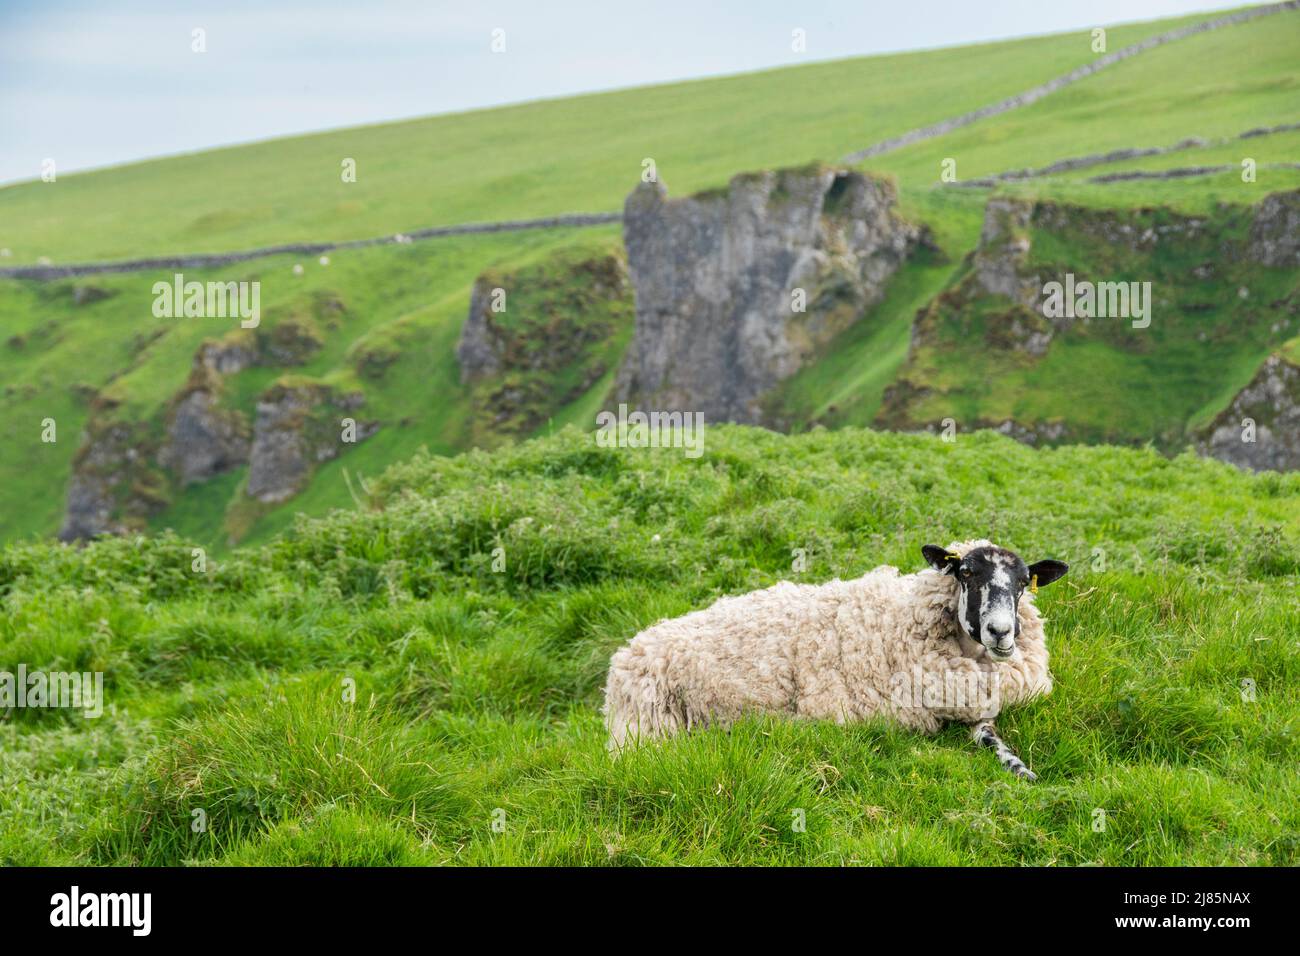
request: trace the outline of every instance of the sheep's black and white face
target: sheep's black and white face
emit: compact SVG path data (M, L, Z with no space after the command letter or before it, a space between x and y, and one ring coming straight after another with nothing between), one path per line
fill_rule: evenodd
M963 557L933 545L925 545L922 550L927 561L937 570L955 576L958 585L956 615L959 625L968 637L982 644L994 660L1007 660L1013 656L1020 629L1018 605L1025 588L1036 582L1036 586L1048 585L1065 574L1069 567L1060 561L1046 560L1028 566L1014 551L994 546L976 547Z

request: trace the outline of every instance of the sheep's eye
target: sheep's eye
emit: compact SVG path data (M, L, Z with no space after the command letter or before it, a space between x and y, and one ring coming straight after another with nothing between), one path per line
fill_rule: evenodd
M959 573L960 577L964 578L968 578L971 576L972 572L970 568L963 567L959 569Z

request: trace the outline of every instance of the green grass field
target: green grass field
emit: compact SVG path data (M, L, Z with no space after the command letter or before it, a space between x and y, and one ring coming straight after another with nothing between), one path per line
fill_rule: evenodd
M108 708L97 721L59 710L15 710L0 729L0 859L6 863L473 864L1297 864L1300 826L1300 644L1300 475L1247 475L1218 462L1137 450L1077 447L1036 451L986 432L955 441L848 429L793 437L723 425L707 430L704 457L689 461L678 450L600 449L578 429L487 454L418 457L372 481L369 506L298 524L287 536L194 573L189 545L173 537L102 541L79 551L45 544L12 546L0 555L0 669L103 670ZM1051 555L1072 563L1070 575L1040 594L1057 685L1052 696L1001 716L1000 729L1040 776L1037 785L1012 779L958 727L930 739L881 726L752 719L731 731L705 731L612 761L598 711L607 657L644 625L783 578L814 581L858 575L882 562L916 570L920 544L983 535L1037 558ZM807 570L792 572L793 549L806 550Z

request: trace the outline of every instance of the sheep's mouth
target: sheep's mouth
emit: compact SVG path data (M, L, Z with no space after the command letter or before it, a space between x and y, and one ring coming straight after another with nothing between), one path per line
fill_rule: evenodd
M1011 659L1014 655L1014 648L1006 650L1002 650L986 647L989 654L994 660L1003 661Z

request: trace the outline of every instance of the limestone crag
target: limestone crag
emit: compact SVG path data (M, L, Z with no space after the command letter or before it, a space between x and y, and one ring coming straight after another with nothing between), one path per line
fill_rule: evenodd
M174 403L169 415L166 441L159 453L159 463L176 475L182 485L203 481L246 463L249 455L250 439L247 421L239 412L220 408L214 391L196 387Z
M471 295L469 312L457 346L457 356L461 372L461 383L467 383L479 380L499 373L502 366L502 344L494 329L491 319L491 305L494 286L492 280L485 276L480 276L475 282Z
M1276 193L1268 196L1255 207L1255 217L1250 228L1248 244L1248 257L1266 266L1300 268L1300 189L1287 193Z
M624 214L624 239L636 300L635 333L614 387L613 399L646 410L702 412L706 420L764 423L763 398L773 387L796 371L882 297L885 284L923 238L922 230L898 217L893 185L858 173L817 166L803 169L744 174L734 177L726 190L671 201L662 183L642 183L626 199Z
M1036 276L1027 275L1025 267L1031 244L1028 232L1035 204L1024 200L996 197L988 201L978 246L973 257L974 273L980 285L988 294L1005 296L1031 310L1037 309L1041 295L1041 285Z
M1250 383L1240 391L1204 432L1199 447L1200 452L1250 470L1300 470L1300 364L1283 350L1265 360Z
M121 534L143 530L148 518L167 504L165 479L150 466L149 440L141 428L126 422L107 422L92 415L73 462L64 521L58 537L65 542L87 539L103 534ZM99 416L106 416L112 409L98 409Z
M249 461L247 495L263 503L277 503L288 499L303 489L320 463L337 457L347 446L343 421L364 404L364 396L358 392L340 394L330 387L319 382L277 382L259 398ZM359 443L374 434L379 428L378 422L364 422L356 419L352 439Z

